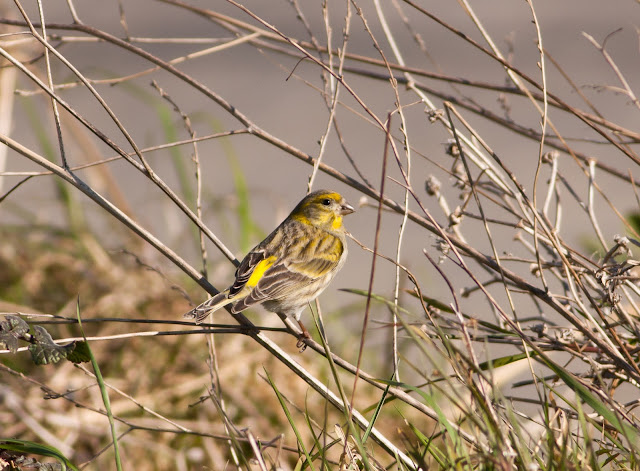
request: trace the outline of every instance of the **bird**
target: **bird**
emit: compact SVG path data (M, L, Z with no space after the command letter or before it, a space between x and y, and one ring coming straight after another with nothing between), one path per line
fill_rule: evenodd
M296 345L303 351L306 347L305 340L310 338L310 334L300 319L305 307L322 293L343 266L347 257L347 232L343 224L343 216L353 213L355 209L339 193L329 190L319 190L308 194L299 202L285 220L246 255L237 268L234 281L228 288L205 301L185 315L199 324L211 313L230 304L231 314L237 314L252 306L260 304L267 310L296 320L302 332Z

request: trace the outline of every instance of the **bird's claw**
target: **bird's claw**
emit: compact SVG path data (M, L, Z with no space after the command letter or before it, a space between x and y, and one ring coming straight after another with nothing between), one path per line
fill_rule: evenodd
M306 350L307 346L306 341L308 337L306 337L303 335L298 338L296 345L297 349L298 348L300 353L304 352Z

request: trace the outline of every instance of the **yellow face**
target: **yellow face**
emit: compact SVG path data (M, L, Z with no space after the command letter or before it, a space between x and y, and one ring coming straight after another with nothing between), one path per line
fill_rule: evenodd
M348 204L342 196L338 193L325 190L319 190L308 195L303 199L293 211L291 215L294 219L323 228L334 230L339 230L342 226L342 216L353 212L354 208Z

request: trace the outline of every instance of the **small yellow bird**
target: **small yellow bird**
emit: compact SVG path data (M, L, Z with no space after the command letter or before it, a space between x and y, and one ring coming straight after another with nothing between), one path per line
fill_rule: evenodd
M327 286L344 264L347 256L346 230L343 225L343 216L355 211L339 193L327 190L320 190L311 193L301 200L291 213L274 231L247 254L236 270L234 283L230 287L209 299L185 315L200 323L211 313L231 303L231 312L235 314L257 304L263 304L268 311L295 318L303 332L298 343L299 348L304 347L304 338L310 338L309 333L300 320L301 315L308 303L314 300Z

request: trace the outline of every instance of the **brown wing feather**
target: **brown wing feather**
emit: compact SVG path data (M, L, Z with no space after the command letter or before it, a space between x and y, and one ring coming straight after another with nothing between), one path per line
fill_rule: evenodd
M236 271L235 280L229 291L229 297L232 297L242 290L253 273L256 266L263 260L274 255L278 258L283 252L283 246L289 244L291 241L286 240L282 233L287 231L283 223L267 237L247 254L241 262Z
M233 285L229 289L229 297L232 297L242 290L251 276L255 268L260 262L266 258L264 250L257 250L255 249L248 253L237 268Z
M256 304L282 296L287 291L294 287L298 287L302 284L312 283L313 279L299 273L291 272L282 262L267 270L264 275L253 290L244 298L233 305L232 312L236 313L244 310Z

